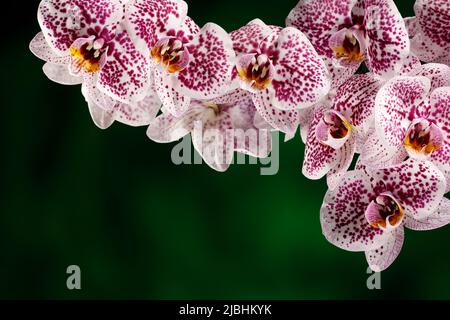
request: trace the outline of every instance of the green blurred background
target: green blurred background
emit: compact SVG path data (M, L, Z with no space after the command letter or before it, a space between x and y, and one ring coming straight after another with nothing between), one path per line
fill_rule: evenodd
M363 254L343 251L328 243L320 233L319 210L326 189L325 181L307 181L300 172L303 150L299 138L281 145L279 174L275 176L259 176L259 166L233 166L227 173L217 173L205 166L174 166L170 158L172 145L160 145L147 140L144 128L133 128L118 124L106 131L98 130L92 122L79 87L64 87L49 81L41 71L42 63L29 52L28 43L39 29L36 18L37 0L10 4L3 12L6 35L2 36L1 111L1 137L2 141L0 239L0 298L9 298L120 299L246 299L442 298L450 298L450 253L447 246L450 240L450 228L424 233L408 231L401 257L382 275L382 291L369 291L366 287L366 264ZM251 0L206 1L190 0L190 15L201 25L212 20L230 31L257 17L268 23L281 25L296 0L271 1ZM66 290L66 267L74 263L82 268L82 291ZM404 16L412 14L413 0L396 1Z

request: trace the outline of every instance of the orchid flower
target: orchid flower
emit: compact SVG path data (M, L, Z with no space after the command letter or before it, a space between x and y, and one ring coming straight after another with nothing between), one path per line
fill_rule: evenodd
M286 21L286 25L294 27L305 33L318 52L325 59L333 77L333 88L337 87L357 71L361 63L365 61L370 70L375 74L383 78L389 78L397 74L404 60L408 56L410 43L404 22L393 0L300 0L296 7L291 11Z
M373 143L373 139L369 139L363 153L365 163L369 163L373 166L379 166L380 159L386 159L385 163L389 163L389 159L395 158L399 161L408 157L420 160L430 160L443 172L447 180L447 190L450 190L450 66L428 64L415 71L417 76L403 76L394 78L385 84L378 92L375 103L375 135L379 139L379 143Z
M327 192L321 210L321 222L323 233L327 240L338 247L350 251L363 251L371 269L377 272L384 270L396 259L402 247L404 239L404 227L416 230L431 230L450 223L450 201L444 197L445 187L445 179L441 172L431 163L409 160L398 165L376 170L361 170L351 171L345 174L338 188Z
M405 19L409 34L411 38L411 51L419 57L421 61L428 62L436 62L450 65L450 2L446 0L417 0L414 6L415 17Z
M329 188L335 188L343 174L347 171L351 164L354 156L362 148L373 125L373 113L376 95L381 83L369 73L362 75L355 75L338 88L335 98L329 104L325 103L316 107L312 114L306 135L305 155L303 165L303 174L310 179L319 179L326 175Z
M243 90L247 91L251 94L253 102L259 114L266 121L275 129L290 134L296 131L299 121L299 114L296 109L306 108L315 104L328 94L330 87L330 81L326 67L305 35L294 28L282 28L265 25L260 19L252 21L245 26L231 33L237 58L235 73L233 76Z
M175 116L180 116L188 110L192 99L206 100L215 98L232 90L231 76L235 55L229 35L218 25L209 23L200 29L187 15L187 4L180 0L131 0L127 6L126 15L127 25L134 41L140 48L144 48L142 54L147 55L151 60L150 69L154 74L155 88L166 110Z
M255 119L256 109L249 94L241 90L236 90L228 94L211 100L192 100L188 109L182 116L176 117L166 112L157 117L148 128L147 135L151 140L161 143L175 142L190 133L194 147L210 167L218 171L226 171L232 162L234 151L260 158L267 157L271 151L271 132L265 128L259 128L255 126Z
M149 94L150 88L148 68L148 58L140 53L132 42L128 32L122 25L125 7L121 0L42 0L38 12L38 20L42 30L31 42L30 49L37 56L47 62L44 67L44 71L51 80L64 84L83 84L84 92L104 110L111 110L112 106L103 104L106 95L121 103L128 104L137 103Z

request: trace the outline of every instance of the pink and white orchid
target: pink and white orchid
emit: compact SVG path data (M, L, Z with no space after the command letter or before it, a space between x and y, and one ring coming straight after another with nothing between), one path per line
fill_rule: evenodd
M354 75L338 89L335 98L328 104L319 105L315 108L307 130L306 139L305 155L303 165L303 174L309 179L319 179L326 175L329 188L335 188L341 177L349 168L355 154L361 150L373 125L373 114L376 95L380 86L380 82L370 74Z
M121 0L42 0L38 12L38 20L42 30L33 40L30 45L31 50L40 58L47 62L43 70L51 79L64 84L83 84L92 99L97 100L97 96L104 94L122 103L128 104L140 101L147 95L150 89L149 75L147 70L148 58L140 53L132 42L128 32L122 25L125 7ZM111 105L99 105L106 110L110 109ZM99 97L98 103L105 100Z
M378 93L375 103L375 133L382 143L377 144L370 142L364 154L365 159L373 165L377 165L377 154L388 160L394 158L398 160L408 157L420 160L431 160L443 172L447 180L447 190L450 190L450 67L443 65L430 65L420 68L417 76L408 76L396 77L385 84Z
M273 128L289 134L295 132L299 123L299 114L296 109L307 108L317 103L328 94L330 87L329 75L324 64L309 41L304 34L294 28L282 28L265 25L261 20L255 19L245 26L231 33L237 58L236 68L234 78L239 83L241 88L249 92L259 113Z
M411 51L419 57L421 61L428 62L436 62L450 65L450 2L446 0L417 0L414 6L415 17L405 19L409 34L411 38Z
M333 77L333 88L337 87L357 71L361 63L365 61L370 70L375 74L385 78L389 78L397 74L409 52L410 45L407 31L401 15L395 5L394 0L300 0L296 7L291 11L286 21L286 25L294 27L305 33L318 52L325 59Z
M150 70L154 72L155 88L166 110L175 116L180 116L187 111L190 105L191 99L212 99L222 95L232 90L231 76L235 55L229 35L218 25L209 23L200 29L187 15L187 4L180 0L131 0L127 6L126 15L127 25L134 41L140 48L144 48L141 53L151 58Z
M450 211L449 200L444 198L445 186L445 179L441 172L431 163L410 160L398 165L378 170L363 170L351 171L345 174L339 187L334 190L329 190L326 195L321 210L321 222L323 233L327 240L338 247L350 251L363 251L371 269L377 272L384 270L396 259L402 247L404 239L404 227L416 230L431 230L450 223Z
M148 129L147 134L151 140L161 143L175 142L190 133L194 147L210 167L218 171L226 171L232 162L234 151L260 158L267 157L271 151L272 141L270 129L255 127L255 119L256 109L249 94L241 90L236 90L231 93L211 100L192 100L188 110L180 118L166 112L157 117Z

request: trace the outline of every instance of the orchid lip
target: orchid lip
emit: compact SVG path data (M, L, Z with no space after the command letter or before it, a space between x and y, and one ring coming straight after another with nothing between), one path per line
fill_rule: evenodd
M151 56L158 64L162 64L166 69L167 73L176 73L184 70L188 65L190 60L189 57L189 51L184 45L182 41L176 37L167 37L158 41L153 47L150 52Z
M365 215L367 221L373 228L380 229L387 231L392 230L396 228L402 223L404 216L404 210L397 199L390 193L386 192L381 194L374 199L369 205L366 210Z
M78 75L83 72L90 73L95 73L99 71L106 61L107 50L106 41L102 38L97 38L94 36L87 38L81 38L76 40L70 48L70 53L71 59L70 68L72 75Z
M332 110L327 110L324 114L316 129L316 137L319 141L321 143L329 146L336 150L341 148L345 144L349 138L353 128L349 120L346 119L343 115L336 111Z
M333 52L334 58L341 63L345 65L356 63L360 63L365 60L365 51L363 43L360 36L364 32L355 27L351 29L344 29L335 34L330 40L330 46Z
M244 83L249 87L251 91L262 90L267 89L271 84L273 79L274 69L272 62L267 55L263 54L248 54L242 56L239 60L237 66L237 71L239 76Z
M417 119L412 122L407 131L404 141L404 145L410 157L418 159L426 160L433 152L439 150L442 146L444 137L442 131L439 127L425 119Z

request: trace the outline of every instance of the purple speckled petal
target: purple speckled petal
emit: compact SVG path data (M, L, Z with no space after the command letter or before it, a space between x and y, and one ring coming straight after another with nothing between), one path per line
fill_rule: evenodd
M331 82L329 74L323 61L317 54L314 48L304 34L297 29L288 27L281 31L277 40L277 47L279 51L278 60L274 62L275 72L274 78L272 84L274 91L273 103L277 108L288 110L310 107L320 101L330 91Z
M98 76L97 74L88 74L83 77L82 89L82 93L86 100L105 110L111 110L117 105L118 101L103 93L97 88Z
M327 174L327 184L329 189L335 189L339 185L342 178L351 166L353 159L355 154L356 146L355 138L352 136L338 151L337 149L338 157L339 161L335 165Z
M150 76L149 63L149 57L144 55L137 50L126 30L121 30L116 36L113 41L114 45L112 50L108 54L105 64L100 70L98 88L103 92L109 95L115 99L124 103L132 103L143 99L148 91L150 84L149 80Z
M212 23L208 23L202 28L200 32L186 47L190 54L191 61L187 68L179 72L175 87L180 92L194 99L209 99L217 97L231 91L232 87L231 79L235 61L235 54L230 36L219 26Z
M174 89L175 76L172 74L168 74L159 70L157 67L154 72L155 76L155 89L165 109L174 116L178 117L184 114L188 110L191 100L190 98L180 93Z
M368 64L374 73L386 78L390 78L398 74L403 64L403 60L407 58L410 46L409 37L402 17L393 0L365 0L365 30L368 41L368 48L367 52Z
M409 75L414 76L423 76L429 78L431 82L431 87L430 91L433 91L438 88L443 87L450 87L450 66L443 64L433 63L429 63L420 66L411 71Z
M400 70L398 74L401 75L418 75L414 73L414 72L422 66L419 58L415 55L411 53L407 56L407 58L403 60L403 65Z
M377 95L375 103L375 123L378 136L386 141L390 146L399 148L402 146L406 131L408 128L416 107L425 99L429 92L430 88L430 79L423 77L403 77L397 77L387 82L380 90Z
M69 73L68 65L55 64L47 62L43 67L44 74L51 80L57 83L65 85L77 85L83 83L83 78L74 76Z
M231 38L233 42L233 46L236 53L237 54L255 53L259 52L260 44L272 33L276 30L267 25L259 19L256 19L251 21L245 26L241 28L230 33Z
M372 196L373 192L369 177L362 171L350 171L343 177L339 186L333 190L329 190L325 196L321 211L321 221L322 231L327 240L338 247L350 251L366 251L378 248L386 242L390 234L379 228L374 228L366 221L365 212Z
M326 111L323 106L318 106L315 111L310 127L306 142L304 159L302 171L303 175L309 179L315 180L320 179L326 175L330 170L339 164L341 152L327 145L323 144L317 139L316 128L322 120Z
M355 64L350 67L345 67L340 65L335 59L329 58L323 58L324 61L330 74L332 81L331 88L336 89L344 83L356 73L360 65Z
M407 216L405 220L405 226L410 229L420 231L424 231L433 230L445 226L450 223L450 200L446 198L443 198L437 210L426 218L419 220L415 219L412 217Z
M63 56L57 55L53 49L49 45L42 32L39 32L33 39L30 43L30 49L34 55L36 55L39 59L55 64L65 65L69 63L70 59L69 55L67 54Z
M358 148L366 141L369 130L373 127L374 117L374 111L375 99L381 84L371 73L366 74L355 75L338 88L332 109L337 111L345 116L352 124L354 128L354 132L358 144Z
M152 48L160 38L167 36L169 32L175 32L175 30L180 30L182 24L186 19L188 7L185 1L178 0L132 0L127 4L126 11L126 16L127 28L133 41L137 44L139 44L139 48ZM142 47L142 42L146 44Z
M258 112L266 122L270 124L274 129L285 133L290 134L294 133L297 129L299 125L299 114L297 110L280 110L272 104L272 96L270 89L261 90L257 93L253 95L253 101Z
M38 20L44 35L50 46L58 55L64 55L68 54L68 50L75 40L79 38L88 36L89 31L104 35L105 27L109 36L117 26L123 16L123 6L120 0L42 0L39 6L38 13Z
M329 45L329 38L334 34L339 31L341 26L345 25L352 21L352 10L357 0L300 0L294 9L290 13L286 21L286 25L296 28L306 34L319 54L325 57L332 58L332 51Z
M411 50L423 61L428 62L432 62L441 57L445 56L450 48L450 3L446 0L417 0L414 6L414 10L416 14L416 19L413 37L411 41Z
M444 135L444 141L442 147L434 152L431 157L432 160L444 174L447 180L447 187L446 191L450 191L450 120L450 87L444 87L434 90L430 97L431 101L431 108L429 111L429 118L435 121L436 125L441 129Z
M403 208L405 215L414 217L416 219L422 219L433 213L437 208L444 195L446 186L446 181L444 176L438 168L430 162L426 161L416 161L411 159L400 164L383 169L377 170L372 172L372 176L376 179L376 185L374 189L378 194L384 192L390 192Z
M364 252L368 263L370 268L375 272L380 272L388 268L395 260L398 256L402 248L404 241L404 227L400 226L391 232L385 243L381 247Z
M380 138L376 133L374 129L371 129L369 132L368 137L364 145L361 150L359 159L362 164L365 164L373 168L383 168L391 166L395 164L399 164L405 160L407 156L406 149L402 148L393 147L386 143L385 139Z

